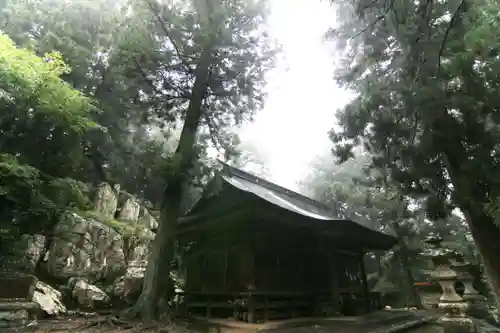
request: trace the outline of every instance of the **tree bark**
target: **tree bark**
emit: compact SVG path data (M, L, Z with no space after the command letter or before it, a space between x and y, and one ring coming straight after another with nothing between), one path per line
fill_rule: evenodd
M198 63L195 69L195 79L185 120L181 133L179 143L174 155L175 170L169 178L164 192L159 225L149 258L141 295L132 309L124 315L131 317L139 316L145 320L153 320L160 317L164 311L163 315L169 315L169 309L162 306L168 302L169 290L173 290L171 284L170 273L171 263L174 256L175 236L178 217L181 215L181 206L187 179L196 157L196 138L198 129L203 113L202 103L205 97L208 85L210 68L213 62L213 53L215 36L212 36L207 44L202 50Z
M472 235L481 256L485 270L486 275L489 281L492 292L495 298L497 308L500 309L500 262L499 258L500 252L500 228L496 225L492 217L478 209L472 212L470 210L462 209L466 218L466 220L471 230Z
M472 235L474 241L477 247L485 268L485 272L488 279L498 308L500 309L500 260L497 258L500 253L500 228L495 223L494 219L486 211L487 197L481 184L477 184L472 181L475 178L461 172L461 168L467 164L467 160L461 160L468 155L464 152L457 156L445 151L444 156L444 163L449 173L451 181L455 189L454 201L464 214ZM455 145L454 149L461 149L461 147Z

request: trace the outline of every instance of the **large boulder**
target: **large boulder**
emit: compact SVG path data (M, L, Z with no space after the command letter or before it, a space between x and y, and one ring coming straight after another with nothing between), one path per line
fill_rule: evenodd
M89 281L105 280L112 281L124 272L126 268L125 257L123 247L124 242L122 236L112 228L90 218L84 218L74 213L68 213L61 220L54 229L54 238L44 258L44 266L49 275L59 280L66 280L71 277L83 277Z
M119 299L123 303L131 305L137 298L142 290L142 286L146 267L129 267L124 275L116 279L114 283L110 287L107 292L115 299Z
M47 315L58 315L63 314L67 312L66 308L62 301L62 296L60 292L49 285L41 281L37 281L36 287L33 296L33 301L38 304L41 310Z
M77 303L78 307L81 307L89 309L102 308L109 306L110 302L110 297L100 288L82 279L78 278L71 278L68 282L68 289L71 290L70 294Z

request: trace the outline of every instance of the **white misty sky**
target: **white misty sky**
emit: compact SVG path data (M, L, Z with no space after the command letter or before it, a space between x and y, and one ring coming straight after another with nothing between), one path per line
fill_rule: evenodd
M268 76L268 97L265 108L256 114L255 122L245 125L240 133L242 141L254 145L265 161L271 172L273 181L282 186L297 190L297 182L304 178L310 171L310 164L316 156L324 154L332 147L326 132L335 124L334 111L348 102L350 94L338 87L333 80L333 62L331 46L323 45L323 35L335 22L335 14L327 1L317 0L272 0L272 10L269 22L272 36L281 44L283 51L275 69Z

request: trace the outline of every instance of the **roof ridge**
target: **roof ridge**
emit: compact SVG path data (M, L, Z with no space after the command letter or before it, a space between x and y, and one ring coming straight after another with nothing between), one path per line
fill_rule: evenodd
M232 175L239 177L254 183L258 184L267 188L275 191L289 196L307 200L310 203L318 207L318 208L325 209L333 213L335 213L331 207L309 197L281 186L245 171L235 167L229 165L219 160L226 172L228 172Z

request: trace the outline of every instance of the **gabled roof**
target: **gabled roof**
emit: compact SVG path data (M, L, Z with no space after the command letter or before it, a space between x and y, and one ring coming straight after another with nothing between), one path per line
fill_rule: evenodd
M252 193L271 203L280 207L311 218L319 220L349 220L369 229L373 229L369 221L365 221L361 215L348 209L344 203L336 202L333 207L328 206L322 203L253 175L237 168L228 165L219 161L223 167L221 177L225 182L240 190Z
M388 243L392 243L392 235L388 235L378 230L371 228L368 223L363 223L361 218L358 220L346 215L344 207L340 201L335 207L331 208L323 204L305 196L275 184L244 171L219 161L222 165L222 169L214 181L218 182L222 182L222 187L227 189L241 191L254 195L273 205L310 219L321 221L336 221L345 226L351 225L356 230L361 231L365 230L370 235L377 237L379 236L386 239ZM208 196L201 199L185 217L189 220L190 215L195 216L204 211L210 210L211 206L221 199L216 196Z
M249 192L260 197L268 202L280 207L311 218L321 220L343 220L348 218L342 212L334 211L327 206L303 195L287 189L246 172L221 162L223 166L221 176L224 181L237 188L243 191Z

